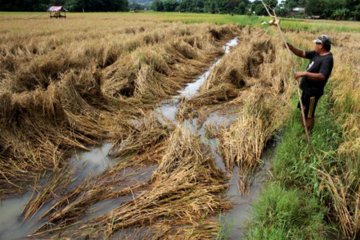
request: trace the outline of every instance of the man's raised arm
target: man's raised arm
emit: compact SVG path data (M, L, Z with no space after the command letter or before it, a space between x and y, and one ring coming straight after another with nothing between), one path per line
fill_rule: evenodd
M296 55L302 58L306 58L305 55L305 51L299 49L295 47L291 44L290 43L286 43L290 50Z

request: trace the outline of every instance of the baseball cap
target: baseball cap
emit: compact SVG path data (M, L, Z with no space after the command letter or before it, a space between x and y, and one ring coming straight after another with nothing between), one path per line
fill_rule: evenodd
M320 36L312 42L317 43L325 45L331 45L331 41L329 37L330 36L324 35L322 35Z

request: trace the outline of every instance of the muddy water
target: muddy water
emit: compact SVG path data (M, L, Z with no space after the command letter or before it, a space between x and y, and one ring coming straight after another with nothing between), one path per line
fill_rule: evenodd
M94 148L88 152L79 152L74 155L69 161L71 166L75 171L75 175L76 177L75 181L71 184L70 189L76 186L85 179L90 177L95 176L103 172L107 169L115 164L108 156L109 151L113 145L109 143L106 143L101 146Z
M32 228L35 227L29 224L23 223L21 219L21 214L25 205L29 200L32 194L28 193L20 197L5 200L0 203L0 239L19 239L31 233Z
M32 195L29 193L22 196L3 201L0 206L0 239L21 239L35 231L42 223L38 221L40 217L50 205L45 206L31 219L24 223L21 220L21 212ZM83 180L97 175L103 172L114 164L108 156L111 144L106 143L100 147L94 148L89 152L83 152L76 154L70 160L70 164L75 170L76 179L70 188L77 186ZM208 146L215 159L218 168L225 171L225 167L219 149L219 139L206 137L206 126L211 125L216 128L229 126L236 119L234 115L229 114L225 115L219 112L214 112L208 116L205 122L199 124L197 119L191 119L187 120L182 123L192 132L200 137L202 142ZM179 91L179 95L168 101L163 103L155 110L162 120L167 120L177 124L176 117L181 99L189 99L195 95L208 78L215 66L221 62L221 57L202 75L192 83L188 84L183 90ZM229 219L234 219L236 226L240 226L246 220L249 215L248 211L251 207L250 204L257 195L260 189L261 183L254 183L250 193L245 197L241 197L236 187L236 178L234 177L232 181L228 194L234 205L234 209L225 216ZM123 203L132 200L133 196L127 196L116 199L103 201L93 205L88 213L82 220L88 220L106 213ZM142 169L134 180L141 181L149 178L155 169L150 169L149 171ZM225 54L228 54L238 43L238 39L236 38L225 44L224 49ZM238 239L241 233L238 228L234 228L231 237ZM235 169L233 176L236 176L238 169Z
M23 239L34 232L44 224L45 220L40 220L41 216L50 208L53 202L48 203L43 206L40 211L35 214L32 218L23 222L21 214L31 196L30 192L22 196L19 196L5 200L0 203L0 239ZM78 185L84 180L98 175L115 164L108 156L108 153L112 144L106 143L100 147L94 148L88 152L78 152L69 160L70 164L75 171L75 180L69 187L69 191ZM134 195L121 197L116 199L105 200L95 204L90 208L88 213L80 221L85 221L101 216L117 207L122 203L130 201L135 197L137 193L134 193ZM136 169L128 168L124 170L119 174L129 176L121 187L126 187L137 183L149 181L156 167L152 165L144 168Z
M233 208L221 218L220 224L224 225L224 228L229 232L228 239L243 239L244 237L246 224L251 218L252 204L258 199L263 183L267 178L270 167L270 160L274 151L274 147L269 147L264 153L262 157L262 165L258 173L254 176L254 180L247 194L243 196L240 192L238 185L238 180L239 168L235 167L233 171L229 189L228 188L227 196L233 204ZM215 128L227 127L236 120L236 115L230 113L212 112L202 124L199 124L197 118L185 120L184 122L180 123L188 129L194 134L199 136L202 143L208 146L215 160L216 166L223 171L226 171L223 159L220 153L220 144L217 138L209 138L206 133L206 126L210 125ZM181 99L190 99L197 93L200 88L207 80L215 66L221 62L220 58L202 75L194 82L187 85L186 88L179 92L179 95L175 97L170 101L163 103L160 107L155 110L161 117L174 123L178 123L176 117ZM238 44L238 39L236 38L226 44L224 48L226 54L230 52L231 48Z
M184 89L179 92L180 93L179 97L183 97L186 99L188 99L194 96L205 82L208 78L213 69L221 62L222 58L220 58L202 75L195 81L191 83L188 84ZM239 41L238 42L238 38L234 38L225 44L223 48L224 48L224 53L226 54L230 53L231 48L232 48L238 45Z
M105 144L98 148L94 148L89 152L82 152L78 154L77 154L72 158L70 160L71 164L76 168L82 168L80 173L78 173L84 176L94 173L94 174L98 174L103 172L114 164L110 158L108 157L108 153L112 146L112 144L110 143L105 143Z
M224 115L219 112L212 112L207 118L200 129L199 130L200 138L202 143L210 147L211 152L215 160L216 166L223 171L226 171L223 159L220 154L220 150L219 148L220 144L218 139L216 137L212 138L209 138L206 134L206 128L207 126L211 126L217 129L230 126L236 119L236 115L228 113L227 115Z
M179 104L181 99L189 99L195 95L199 91L200 87L204 84L210 75L213 69L222 61L222 57L214 62L210 68L193 82L188 84L184 89L179 91L179 94L169 101L162 103L155 111L165 118L166 120L170 120L171 122L176 123L176 115L178 111ZM231 49L239 44L238 38L234 38L228 42L224 45L224 53L227 54L229 53Z
M206 135L206 131L205 129L207 125L211 125L216 128L224 127L228 126L236 119L234 115L229 114L225 115L216 112L209 115L205 122L200 125L196 118L186 120L180 124L182 124L194 134L200 136L202 143L208 145L215 160L218 168L225 171L225 166L221 157L219 153L219 143L217 139L209 139ZM193 82L188 84L183 90L179 91L179 94L169 101L163 103L154 111L159 114L159 120L165 124L166 124L166 120L170 121L175 124L178 123L176 119L176 115L179 109L180 99L190 99L198 92L200 88L206 81L215 67L221 62L222 58L218 58L212 65L208 70ZM230 53L231 49L239 44L238 38L234 38L228 42L223 46L225 55Z
M133 191L130 195L124 196L114 199L105 200L98 202L91 207L88 212L81 220L83 222L102 216L105 214L110 212L117 207L122 204L128 202L132 200L142 193L141 191ZM126 168L120 172L119 176L120 175L126 176L126 179L118 186L120 190L121 189L132 186L138 183L144 183L150 181L153 174L157 167L158 166L154 165L148 166L136 169L130 168Z
M246 232L246 224L251 220L252 212L252 204L257 200L262 189L264 183L269 176L270 166L271 161L275 148L275 143L273 146L269 146L267 150L263 154L261 160L262 163L260 168L254 177L254 181L253 181L248 193L244 195L241 195L239 190L238 179L239 168L235 166L232 176L229 189L228 188L227 196L233 204L233 208L222 218L221 223L224 227L229 233L228 239L244 239Z
M37 213L30 219L23 222L21 214L31 197L30 191L29 193L2 201L0 204L0 239L22 239L31 234L44 223L39 219L45 211L49 209L50 203L47 204ZM70 164L75 170L76 179L72 184L69 189L71 189L77 185L83 180L88 177L96 175L101 173L114 164L107 155L112 145L107 143L100 147L94 148L89 152L82 152L75 154L75 156L70 159ZM98 211L94 210L95 214Z

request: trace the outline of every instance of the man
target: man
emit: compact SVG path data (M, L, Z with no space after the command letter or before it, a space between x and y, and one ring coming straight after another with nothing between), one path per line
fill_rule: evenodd
M303 51L299 49L288 43L287 44L290 50L296 55L300 57L309 59L310 61L305 72L295 72L295 78L297 79L301 78L300 87L302 91L301 101L303 105L306 122L306 126L309 131L313 128L315 121L315 111L317 103L319 99L323 94L325 86L331 74L333 67L333 56L331 52L331 42L330 38L326 35L321 35L314 41L315 45L314 47L314 51ZM298 106L301 110L299 102Z

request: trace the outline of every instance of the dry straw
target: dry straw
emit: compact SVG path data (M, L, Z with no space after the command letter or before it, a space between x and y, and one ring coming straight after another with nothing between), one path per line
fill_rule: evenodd
M295 83L289 82L290 76L288 70L291 63L289 56L285 55L281 44L272 39L260 30L253 30L245 27L239 37L240 44L216 66L199 93L193 98L182 103L178 116L179 120L198 116L200 112L200 119L214 111L227 112L225 111L238 112L238 119L228 128L223 129L220 137L222 151L226 167L230 172L236 164L240 169L239 181L242 193L247 192L254 172L260 163L261 155L268 141L279 127L285 120L290 108L290 98L295 88Z
M56 238L61 231L69 237L80 236L107 237L124 228L136 228L140 226L150 229L151 236L179 236L183 233L199 238L213 236L218 224L201 225L197 223L207 216L230 207L221 194L227 187L225 174L216 168L208 150L193 136L186 129L162 126L149 112L161 101L170 97L199 74L218 56L222 54L222 45L240 31L236 25L216 26L203 24L155 23L140 24L136 21L123 27L110 20L95 25L81 20L65 27L54 26L52 33L41 28L30 27L29 23L19 20L26 28L34 30L25 34L15 34L8 32L0 37L0 63L1 68L0 95L1 106L0 113L0 187L0 198L5 198L15 193L25 193L33 185L33 194L22 214L27 222L46 205L51 205L42 218L45 223L35 232L35 237ZM73 175L68 169L68 158L77 150L88 150L104 141L114 141L111 154L118 162L98 176L90 176L77 184ZM123 198L128 199L110 213L90 221L84 220L95 204L108 200ZM44 185L44 176L49 179ZM69 171L68 175L63 175L63 171Z
M223 192L227 187L226 181L227 179L223 172L217 169L212 158L201 148L205 148L200 143L199 139L193 136L185 128L178 126L165 143L166 148L162 156L158 167L154 173L148 190L135 196L134 200L122 204L110 213L103 216L81 224L67 230L64 235L80 237L88 236L93 237L109 237L119 230L132 227L152 225L158 222L163 224L166 223L173 227L171 232L179 231L182 225L194 224L195 226L200 219L216 211L227 209L229 205L219 193ZM83 195L88 196L94 195L85 202L84 198L80 198L81 202L85 204L78 205L82 210L86 206L91 204L90 199L95 199L104 195L97 193L93 195L91 191L81 191ZM51 231L62 230L64 226L61 225L57 227L50 228ZM67 209L77 202L68 198L66 199L72 203L63 209ZM209 236L205 232L191 233L200 236ZM107 191L106 188L97 187L97 191ZM42 227L38 234L45 234ZM65 210L53 212L57 215ZM137 188L132 187L134 192ZM210 231L209 234L215 234ZM73 217L68 220L72 221Z
M80 21L64 29L55 27L57 34L28 26L32 23L22 23L34 31L25 35L8 32L0 38L2 78L0 85L0 99L2 106L0 113L1 130L0 181L1 188L0 199L15 193L25 192L36 180L39 174L61 168L74 149L88 150L106 139L124 140L134 131L131 120L143 115L163 99L168 98L199 73L217 55L224 40L239 29L235 26L186 25L178 24L159 24L155 27L151 24L133 25L129 24L125 27L114 27L114 22L105 22L109 25L97 26ZM95 29L90 33L84 34L90 26ZM118 42L115 37L123 40Z

